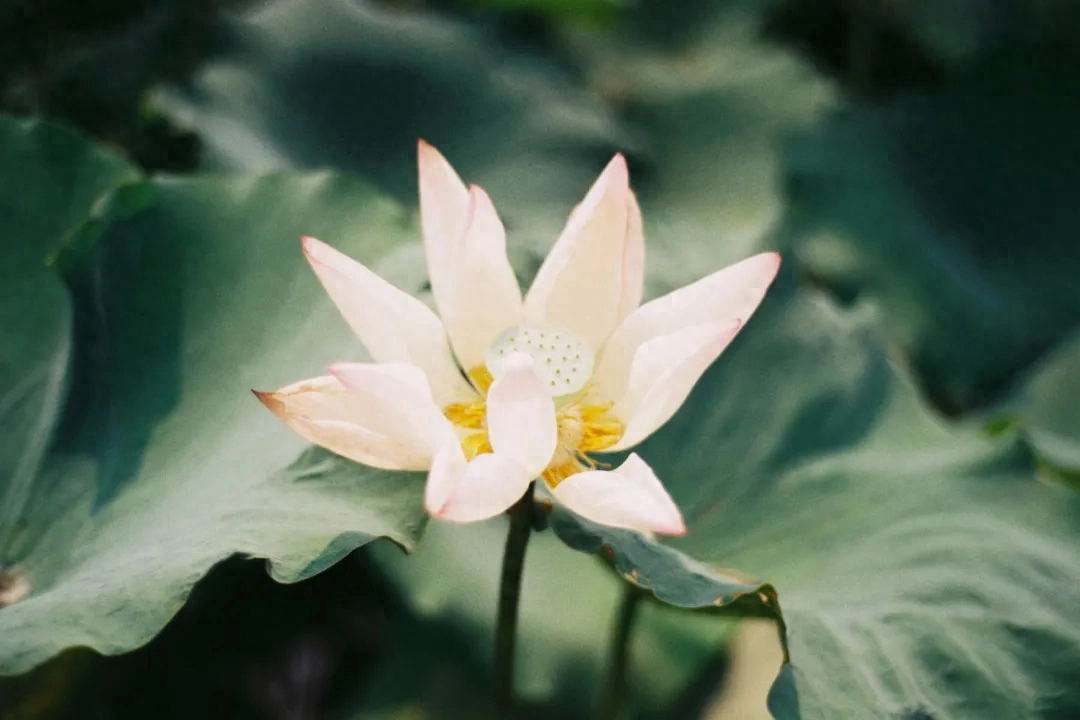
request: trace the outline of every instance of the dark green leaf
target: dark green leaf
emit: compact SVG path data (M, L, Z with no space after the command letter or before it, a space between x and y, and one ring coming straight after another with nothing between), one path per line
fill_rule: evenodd
M138 177L136 170L120 157L88 142L71 132L36 121L19 120L0 115L0 213L5 219L4 238L6 255L4 267L41 266L44 258L58 249L67 235L85 220L95 202L104 194L115 187Z
M733 572L709 567L672 548L660 544L637 533L599 525L575 516L563 508L557 507L553 509L552 527L563 542L578 551L605 556L624 579L649 592L657 599L675 606L691 609L709 609L716 614L737 617L763 616L773 618L783 623L774 588L769 585L751 580Z
M40 123L0 116L0 217L4 218L0 271L0 324L5 338L0 345L0 572L14 557L27 529L23 516L35 492L33 485L65 400L65 380L71 345L71 307L68 293L54 273L46 267L46 258L59 246L65 237L89 215L92 205L103 193L137 174L126 162L65 130Z
M598 102L572 84L565 73L537 61L534 53L511 51L482 30L434 14L404 13L369 2L326 0L316 14L303 4L280 0L264 4L228 28L229 50L199 71L190 91L168 90L157 101L171 117L198 130L204 146L204 167L231 170L337 167L372 178L405 204L416 203L415 155L417 139L422 138L441 149L468 182L479 182L488 189L519 242L527 233L543 246L551 242L566 214L624 138L612 115ZM536 213L539 204L552 212Z
M649 279L656 292L674 287L764 249L778 249L774 232L782 219L786 202L782 180L784 142L789 135L821 118L835 103L835 90L812 67L790 52L762 40L767 0L712 1L679 3L645 2L626 18L637 32L612 34L604 40L584 36L576 46L594 91L624 110L635 139L631 181L643 205L649 248ZM681 28L677 45L642 39L673 28Z
M292 582L320 571L351 549L383 535L411 549L424 523L421 476L365 469L316 450L290 466L305 444L251 397L250 387L269 388L318 374L332 360L363 357L358 346L303 259L298 240L301 232L320 234L411 291L419 290L419 248L400 208L367 185L337 175L321 174L235 180L155 180L153 205L133 214L123 197L113 201L121 217L104 225L96 248L78 262L71 280L84 309L85 352L80 353L73 386L71 432L57 452L82 459L70 465L57 456L58 488L94 486L71 503L71 491L57 491L64 506L47 507L31 517L29 532L39 538L20 560L32 577L33 594L0 612L0 673L18 673L73 645L87 645L107 654L126 651L147 641L178 611L194 584L214 563L234 553L269 558L276 579ZM134 186L121 190L142 197L146 189Z
M897 377L885 360L868 313L842 315L827 305L781 285L731 349L703 379L682 411L641 449L684 510L690 533L669 545L700 561L749 573L776 586L787 626L792 672L783 676L774 709L778 718L916 717L918 712L945 719L1032 717L1039 711L1067 713L1080 706L1073 674L1080 657L1080 609L1074 580L1080 573L1080 500L1064 490L1037 484L1030 455L1009 442L993 443L977 432L947 428L927 414L910 385ZM686 605L693 594L654 567L650 569Z
M1080 95L1070 90L1069 68L1076 66L1070 52L1059 55L1009 56L940 90L912 95L839 115L793 144L789 169L792 205L789 227L796 239L799 258L813 276L842 296L871 298L882 306L890 337L939 407L953 413L988 404L1027 366L1080 320L1080 291L1075 280L1080 251L1074 237L1080 214L1073 199L1080 188Z

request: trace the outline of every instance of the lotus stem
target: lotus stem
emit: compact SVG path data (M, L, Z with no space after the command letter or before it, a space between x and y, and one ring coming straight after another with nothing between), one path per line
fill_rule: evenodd
M514 712L515 702L513 683L519 600L526 550L532 527L532 512L534 488L531 484L523 497L508 510L510 522L504 552L501 576L497 623L495 639L495 706L499 718L510 718Z
M628 583L624 588L611 642L608 672L603 688L597 716L598 720L616 720L619 716L626 690L629 661L629 644L642 593L639 588Z

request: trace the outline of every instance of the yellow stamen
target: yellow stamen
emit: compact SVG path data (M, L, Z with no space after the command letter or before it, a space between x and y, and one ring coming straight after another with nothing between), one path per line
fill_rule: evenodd
M575 457L568 462L549 465L541 475L548 486L553 489L566 479L573 475L589 469L581 465Z
M464 438L461 443L463 451L467 460L471 460L480 454L491 453L492 449L486 432L479 432L468 435Z
M470 429L481 429L485 427L486 404L482 398L466 403L454 403L444 408L444 416L452 423L457 426Z
M457 426L469 429L483 429L485 425L486 405L484 399L478 399L465 403L452 403L444 408L444 416ZM477 366L468 372L469 377L482 395L486 394L493 380L492 376L485 366Z
M489 388L493 381L493 376L485 365L481 365L469 370L468 375L478 390L482 395L486 395Z
M609 412L613 404L609 403L604 405L586 405L580 408L580 414L582 425L582 437L578 445L578 450L582 452L595 452L607 449L615 445L622 436L625 430L625 425Z
M570 476L593 469L608 469L610 465L593 459L587 453L603 451L614 446L625 432L625 425L610 413L612 404L585 404L587 390L557 411L558 441L556 450L548 466L542 473L543 480L553 489ZM466 435L460 443L466 458L470 460L481 454L493 452L486 430L486 402L483 397L470 402L451 404L444 408L444 415L455 425L462 428L480 431ZM468 375L482 395L486 394L494 379L485 366L479 366L469 371Z

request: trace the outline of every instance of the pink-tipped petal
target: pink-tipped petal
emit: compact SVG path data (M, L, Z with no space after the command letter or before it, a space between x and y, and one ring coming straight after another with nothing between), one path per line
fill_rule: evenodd
M500 376L493 382L488 391L486 416L488 436L495 454L507 457L519 465L530 477L534 477L545 469L556 448L558 430L554 403L544 384L534 371L532 358L524 354L515 354L508 359Z
M480 187L472 186L469 192L469 209L465 229L458 248L444 265L444 291L439 301L439 308L461 366L470 369L483 365L488 347L499 333L522 322L522 294L506 253L506 241L504 228L489 197Z
M686 530L681 513L651 468L637 454L631 454L621 466L611 471L589 471L570 476L555 487L553 493L556 499L572 511L591 521L605 525L633 530L671 535L684 535Z
M622 272L623 282L619 308L617 315L620 322L640 306L644 289L645 261L645 243L643 221L640 206L633 191L627 191L627 236L622 261L623 265Z
M367 466L391 470L421 471L429 468L432 460L426 449L416 447L397 437L381 435L361 426L342 421L326 420L310 420L300 417L293 417L287 424L302 437L313 443L344 457Z
M452 357L445 329L441 321L423 302L393 286L356 261L314 238L304 237L303 244L305 254L327 292L374 360L378 362L403 362L415 365L423 370L429 381L433 395L441 406L468 398L472 395L472 390L459 371Z
M506 253L505 230L489 197L480 187L467 188L445 158L431 146L421 140L418 151L420 202L425 252L432 292L460 364L467 369L481 366L488 346L496 335L507 327L520 324L522 315L521 292Z
M431 438L397 432L383 421L386 408L378 403L358 403L355 396L333 376L324 376L292 384L274 392L254 392L261 402L299 435L311 442L357 462L376 467L397 470L423 470L430 466L432 459Z
M630 314L615 330L603 348L593 379L593 391L597 397L613 401L619 400L627 390L632 363L639 348L646 342L691 326L713 324L727 327L737 322L745 325L762 301L780 266L780 256L776 253L763 253L741 261L680 289L646 303Z
M632 362L627 390L611 411L625 424L625 430L619 442L607 452L616 452L635 446L667 422L681 406L700 377L737 334L742 324L736 321L727 325L713 324L693 326L647 341L639 347Z
M632 227L636 220L627 220L632 211L626 162L622 155L616 155L599 177L582 202L571 214L563 231L545 260L525 298L524 310L528 323L564 328L597 349L622 319L630 303L641 292L635 289L641 278L639 265L644 259L643 236Z
M426 508L435 517L452 522L467 523L488 519L506 510L524 494L534 477L512 459L496 454L483 454L466 463L460 448L449 444L439 453L429 475L425 495Z
M337 363L329 367L329 372L349 390L357 406L368 410L367 423L377 431L406 440L414 447L423 448L429 460L433 458L440 445L448 438L456 437L449 422L435 403L426 376L417 366L403 363Z
M441 153L422 139L418 144L418 180L422 230L425 238L425 247L429 254L435 251L439 260L452 253L461 236L465 226L468 202L468 189L454 169Z
M418 180L421 221L425 253L433 295L441 313L446 300L446 295L453 287L453 268L462 243L467 220L469 201L468 189L443 155L422 139L418 144Z
M438 516L445 506L455 488L467 465L467 461L459 442L446 440L437 452L429 471L425 488L425 506L429 514L433 516Z

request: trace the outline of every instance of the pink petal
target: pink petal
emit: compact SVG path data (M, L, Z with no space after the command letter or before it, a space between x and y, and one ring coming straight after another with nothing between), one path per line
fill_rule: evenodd
M525 299L525 315L529 323L556 327L567 330L595 348L600 346L640 296L641 268L644 260L643 239L637 219L632 217L636 204L630 195L626 163L622 155L616 155L594 184L583 201L571 214L566 226L541 267Z
M444 292L439 300L439 308L460 364L467 369L483 366L488 348L499 333L522 322L522 296L517 280L507 257L505 232L490 198L481 188L473 186L470 191L466 226L458 248L446 260L441 272L431 271L432 278L440 274Z
M499 514L515 503L525 492L534 476L528 472L512 459L494 453L482 454L467 463L457 443L447 443L438 454L429 474L425 494L425 504L430 514L444 520L464 523L484 520Z
M616 452L636 445L668 421L681 406L700 377L737 334L742 324L736 322L726 326L717 324L693 326L653 339L641 345L635 355L626 392L612 409L612 413L623 421L625 428L623 436L608 452Z
M595 394L602 399L618 401L627 390L632 366L639 348L647 342L692 326L711 325L729 327L735 323L745 324L754 313L776 275L780 264L780 256L776 253L763 253L734 264L700 280L647 303L630 314L615 330L604 346L593 377Z
M423 370L429 381L434 397L441 406L468 398L474 393L454 363L442 322L424 303L380 278L361 264L314 238L304 237L303 246L307 258L330 296L374 360L378 362L403 362L415 365Z
M325 376L295 383L274 392L254 392L260 401L292 429L307 440L357 462L376 467L398 470L421 470L430 467L433 455L430 439L396 431L381 420L383 407L376 403L360 403L335 377Z
M460 364L467 370L483 365L484 355L493 338L504 329L521 323L522 293L506 254L505 231L494 207L486 193L478 187L467 188L446 159L431 146L420 140L418 154L421 217L428 271L434 297Z
M531 477L535 477L545 469L556 448L558 430L554 403L544 384L533 370L533 360L527 355L517 353L509 358L501 375L492 383L487 396L487 429L491 445L495 453L513 460Z
M611 471L590 471L573 475L559 483L553 491L555 498L569 509L587 519L600 524L646 532L653 532L670 535L684 535L686 528L679 510L650 467L637 454L631 454L621 466Z
M415 447L424 447L429 459L433 458L440 445L448 438L456 437L449 422L435 403L425 375L418 367L403 363L336 363L328 369L349 391L357 408L365 408L367 426L381 433L405 440Z
M622 293L617 315L620 322L640 306L644 288L645 258L645 241L641 210L635 194L631 191L627 192L627 236L624 250L622 274L623 278Z

